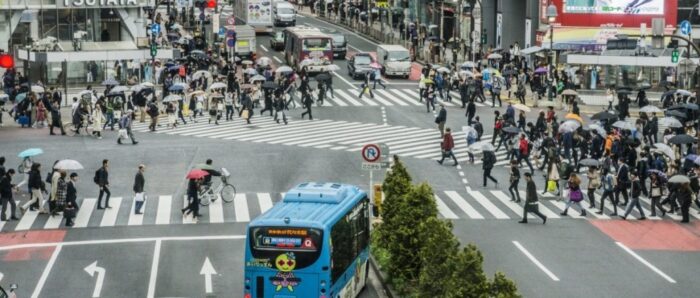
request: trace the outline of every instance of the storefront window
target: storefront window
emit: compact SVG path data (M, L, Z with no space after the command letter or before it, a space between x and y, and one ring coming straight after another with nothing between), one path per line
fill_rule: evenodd
M57 10L40 10L40 15L41 37L51 36L58 37L57 18Z
M67 41L72 40L72 36L71 11L70 9L61 9L57 10L59 23L58 24L58 39L63 41Z

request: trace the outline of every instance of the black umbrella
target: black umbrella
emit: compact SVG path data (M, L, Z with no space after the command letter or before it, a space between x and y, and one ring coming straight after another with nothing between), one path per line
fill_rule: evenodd
M588 158L586 159L580 160L579 163L580 164L584 166L592 167L596 167L600 165L600 162L597 160Z
M631 90L625 89L619 89L615 92L620 95L628 95L632 93Z
M684 107L689 110L696 110L700 109L700 106L696 105L698 104L691 103L690 103L683 104Z
M512 134L516 134L520 132L520 129L514 126L510 126L502 129L504 132Z
M119 85L119 82L117 80L113 79L110 78L103 81L101 85L106 86L114 86Z
M683 112L678 110L669 110L671 111L666 111L665 114L668 117L673 117L685 119L687 117L686 113Z
M671 138L670 138L668 142L672 144L689 144L695 142L696 139L693 137L689 135L685 134L680 134L682 135L677 135Z
M616 119L619 117L615 114L611 113L607 111L603 111L593 115L591 118L593 120L609 120Z
M323 73L319 74L314 78L318 81L327 81L332 79L331 75L327 73Z
M262 84L262 88L267 89L275 89L280 87L280 85L274 82L270 81L267 81Z

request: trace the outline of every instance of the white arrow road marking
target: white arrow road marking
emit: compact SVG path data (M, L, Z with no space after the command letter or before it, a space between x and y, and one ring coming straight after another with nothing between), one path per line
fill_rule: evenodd
M200 271L200 275L204 275L205 283L205 292L207 293L211 293L213 292L212 285L212 278L211 280L212 275L217 274L208 257L206 257L202 267Z
M100 295L102 288L104 280L105 270L104 268L97 266L97 261L96 261L84 268L84 270L93 278L96 273L97 275L96 282L92 297L100 297Z

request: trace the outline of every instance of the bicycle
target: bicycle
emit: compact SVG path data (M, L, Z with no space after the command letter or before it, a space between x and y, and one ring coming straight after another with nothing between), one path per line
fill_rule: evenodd
M227 203L232 202L236 194L236 187L227 181L230 176L230 174L225 168L221 168L221 174L220 178L221 182L214 187L207 187L199 192L198 195L200 199L200 205L204 206L208 206L211 202L215 202L218 198L219 195L223 201Z

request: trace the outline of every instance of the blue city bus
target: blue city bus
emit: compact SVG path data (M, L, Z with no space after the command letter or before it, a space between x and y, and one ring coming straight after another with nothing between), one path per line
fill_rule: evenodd
M287 192L281 201L248 224L245 254L244 298L296 298L321 297L319 298L356 297L364 289L369 271L369 234L370 230L369 215L370 204L366 193L357 187L345 184L308 182L300 184Z

